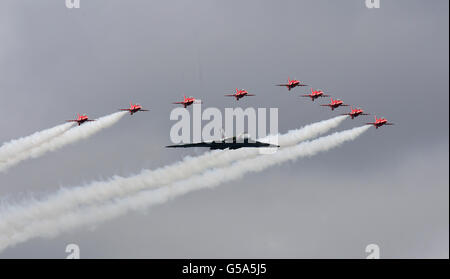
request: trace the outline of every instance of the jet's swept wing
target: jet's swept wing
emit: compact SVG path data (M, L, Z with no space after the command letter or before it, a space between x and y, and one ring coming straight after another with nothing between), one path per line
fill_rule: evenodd
M218 149L231 149L248 148L252 148L275 147L280 147L280 146L267 143L259 142L260 141L250 142L246 140L239 142L234 137L232 141L228 141L225 139L221 141L204 142L173 145L165 146L168 148L180 148L201 147L205 147L209 148L213 150Z
M171 145L165 147L167 148L183 148L200 147L207 147L211 146L209 144L204 142L199 142L201 143L191 143L185 144Z

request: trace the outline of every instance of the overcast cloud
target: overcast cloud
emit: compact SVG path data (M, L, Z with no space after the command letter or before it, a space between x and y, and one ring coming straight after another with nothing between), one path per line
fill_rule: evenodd
M169 132L174 122L169 119L172 103L187 94L203 99L203 107L235 107L235 99L223 97L236 87L248 89L257 96L238 101L241 107L279 107L279 131L283 132L342 113L346 107L333 112L319 105L299 96L310 88L297 88L292 91L273 86L291 77L328 92L371 113L388 118L395 126L371 129L355 141L320 155L275 167L214 189L194 192L143 212L134 212L91 228L83 227L50 239L34 239L2 251L0 258L64 258L67 243L79 244L82 258L260 257L265 258L364 258L368 243L379 244L382 258L449 258L449 58L448 1L383 1L380 9L366 9L363 0L341 1L195 1L81 0L81 9L66 9L63 0L2 0L0 4L0 143L57 125L79 112L97 118L127 106L130 101L140 103L152 111L122 118L119 123L90 138L39 158L26 161L0 175L0 198L18 202L28 196L44 196L62 187L76 186L117 174L127 176L146 168L156 168L205 151L200 149L168 150L163 147L170 143ZM346 121L338 130L344 130L373 120L373 115Z

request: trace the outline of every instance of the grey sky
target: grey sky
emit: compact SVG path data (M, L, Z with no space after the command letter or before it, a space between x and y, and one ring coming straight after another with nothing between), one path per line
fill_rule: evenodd
M72 243L80 244L82 257L151 257L257 257L330 258L365 257L364 249L369 242L380 245L382 258L420 258L449 257L449 235L449 58L448 1L381 1L381 9L366 9L363 0L343 1L196 1L81 0L81 9L65 9L64 0L5 0L0 2L0 128L0 142L27 135L39 130L51 127L84 111L94 118L110 113L132 101L148 106L152 111L124 118L116 125L88 139L37 159L24 162L0 176L0 197L19 201L29 195L41 196L56 191L59 187L77 185L116 174L130 175L144 168L154 168L177 161L187 155L200 154L201 150L165 150L169 140L171 103L187 95L202 98L204 107L234 107L236 102L222 96L237 87L247 89L258 96L239 101L239 106L279 107L279 132L331 117L346 110L330 111L298 96L310 89L297 88L290 92L272 85L285 81L288 76L325 90L349 103L362 106L367 112L388 118L395 126L372 129L356 141L315 157L283 165L258 174L251 174L236 182L225 184L216 189L199 191L152 208L145 214L135 212L99 225L94 229L84 227L51 239L34 239L8 249L0 254L0 258L65 257L65 244ZM340 129L351 128L374 118L370 116L344 122Z

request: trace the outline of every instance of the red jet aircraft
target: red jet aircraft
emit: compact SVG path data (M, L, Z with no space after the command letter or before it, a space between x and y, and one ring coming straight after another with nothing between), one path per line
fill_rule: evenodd
M224 96L228 96L235 97L238 102L239 100L239 99L244 97L245 96L256 96L253 94L249 94L246 90L242 89L240 91L237 87L236 89L236 93L234 94L229 94Z
M311 88L311 93L306 95L301 95L301 97L310 97L312 101L313 101L318 98L321 97L331 97L328 95L324 95L324 92L321 90L315 90Z
M358 108L353 109L352 105L351 107L351 112L349 113L341 114L344 115L348 115L352 118L350 119L354 119L354 118L359 116L360 115L370 115L366 113L364 113L364 111L362 109Z
M132 115L137 112L140 111L149 111L147 110L142 108L142 106L138 104L134 104L134 106L130 101L130 108L124 109L119 109L122 111L129 111L131 115Z
M293 88L295 88L297 86L307 86L309 85L303 84L298 80L290 80L289 76L288 78L288 83L286 84L278 84L275 86L283 86L287 87L289 91Z
M193 97L188 97L188 99L185 95L184 97L184 101L180 102L175 102L172 104L182 104L184 107L185 108L190 105L192 105L195 101L196 103L196 99Z
M331 98L331 102L328 104L324 104L320 106L326 106L330 107L332 111L336 108L340 106L347 106L349 105L343 104L343 101L338 99L333 100L332 96Z
M371 123L365 123L369 125L374 125L376 129L377 129L382 126L385 125L395 125L392 123L388 123L387 120L388 119L382 118L377 119L376 115L375 117L375 122Z
M82 115L81 115L77 113L77 119L73 120L66 120L66 122L77 122L79 126L85 122L96 121L94 120L90 120L86 114Z

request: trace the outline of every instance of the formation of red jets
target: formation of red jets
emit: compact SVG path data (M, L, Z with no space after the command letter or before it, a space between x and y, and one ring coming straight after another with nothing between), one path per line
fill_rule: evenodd
M339 99L334 99L329 95L324 94L323 90L315 90L311 88L311 94L299 95L302 97L308 97L313 101L321 97L330 97L330 103L326 104L322 104L319 106L325 106L330 107L332 111L342 106L350 106L343 103L343 101ZM296 87L309 86L297 80L288 78L288 82L284 84L278 84L275 86L281 86L286 87L289 91ZM248 90L240 89L236 88L235 94L228 94L224 96L234 97L238 101L242 98L246 96L256 96L253 94L249 94ZM361 115L369 115L360 108L354 108L351 105L350 112L341 115L348 115L353 119ZM375 122L365 123L367 124L374 125L377 129L384 125L393 125L393 123L389 123L386 118L377 118L375 115ZM179 102L175 102L172 104L181 104L186 108L191 105L195 103L201 103L193 97L186 97L185 95L183 101ZM119 109L122 111L129 111L131 115L139 111L148 111L138 104L134 104L130 103L130 107L126 109ZM85 122L91 121L95 121L88 118L87 114L77 114L77 119L71 120L65 120L71 122L76 122L80 125Z
M87 115L85 114L77 114L77 119L70 120L66 120L66 122L77 122L78 126L86 122L95 121L95 119L93 120L89 119ZM120 109L120 111L129 111L131 115L139 111L148 111L147 109L143 109L143 107L142 106L138 104L134 104L130 103L130 107L125 109Z
M339 99L333 99L330 95L325 95L322 90L315 90L311 87L311 94L301 95L301 97L308 97L313 101L320 97L330 97L330 103L326 104L321 104L320 106L330 107L333 112L337 107L345 106L349 106ZM341 114L344 115L348 115L353 119L361 115L368 115L370 114L364 113L363 109L359 108L353 108L353 106L350 106L351 108L349 113ZM375 115L375 122L366 123L366 124L375 126L377 129L384 125L393 125L393 123L389 123L386 118L377 118ZM302 84L299 80L291 80L288 78L288 84L277 84L277 86L283 86L287 87L289 91L297 86L307 86L306 84Z

